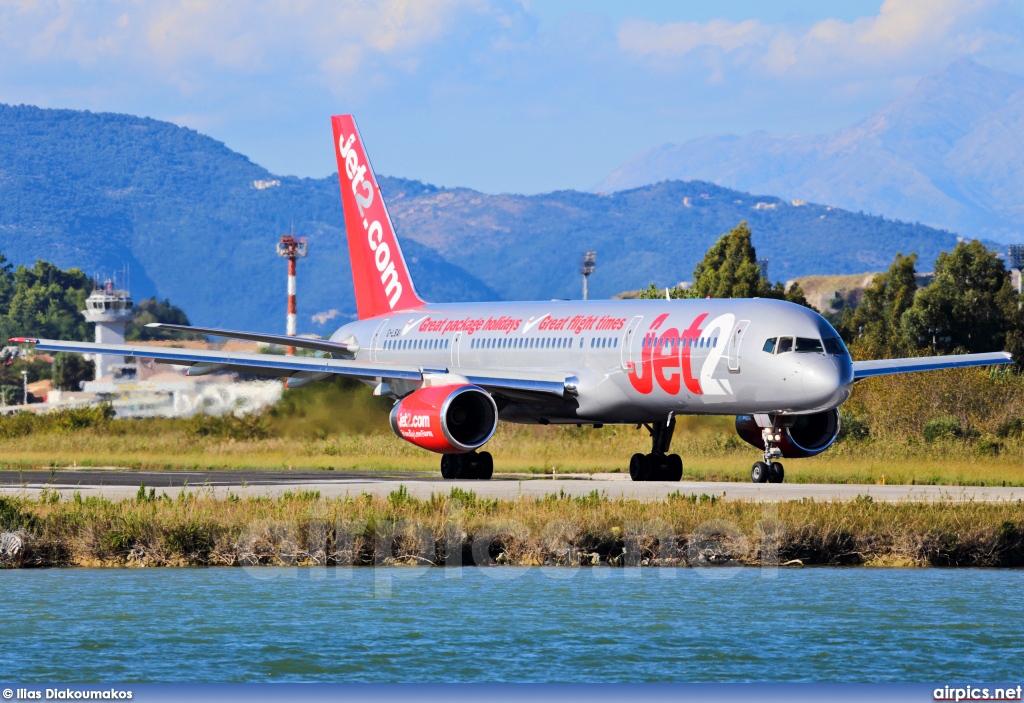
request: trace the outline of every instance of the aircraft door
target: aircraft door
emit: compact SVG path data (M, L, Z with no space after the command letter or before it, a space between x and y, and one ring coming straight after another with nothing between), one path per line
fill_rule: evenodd
M451 343L451 366L456 368L460 366L460 346L462 335L462 331L457 331L454 336Z
M378 325L373 334L370 345L370 361L378 361L378 354L379 344L382 340L380 338L382 332L388 321L388 319L384 319Z
M644 316L635 316L630 322L624 331L620 346L620 359L622 368L626 369L630 368L631 363L635 362L633 349L637 331Z
M749 324L749 320L742 320L737 323L729 338L727 351L728 357L728 368L730 372L735 373L740 372L739 350L745 330Z

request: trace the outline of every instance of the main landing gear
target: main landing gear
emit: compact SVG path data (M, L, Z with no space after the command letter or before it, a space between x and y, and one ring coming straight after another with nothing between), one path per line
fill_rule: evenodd
M491 454L485 451L479 453L474 451L462 454L444 454L441 458L441 474L444 479L478 479L487 480L491 478L493 473L493 460Z
M751 478L754 483L782 483L784 479L784 466L775 459L783 455L777 444L781 441L781 431L775 427L763 427L762 432L762 437L765 448L762 461L754 462L751 471Z
M678 454L666 454L670 446L676 422L673 415L666 422L645 425L651 435L652 441L652 453L645 455L637 453L632 456L630 462L630 475L633 481L681 481L683 470L682 461Z

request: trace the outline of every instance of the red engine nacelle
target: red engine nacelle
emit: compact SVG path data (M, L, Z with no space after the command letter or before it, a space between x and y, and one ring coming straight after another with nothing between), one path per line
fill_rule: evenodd
M391 428L400 437L419 447L444 454L469 452L481 446L491 438L497 426L498 411L492 396L482 388L472 385L450 385L422 388L405 397L395 405L390 415Z
M796 415L780 418L781 441L777 444L784 458L800 458L814 456L826 450L835 440L839 433L840 427L839 409L833 409L827 411L804 415ZM752 415L738 415L736 419L736 430L740 437L745 441L761 450L765 449L762 433L762 428L758 426Z

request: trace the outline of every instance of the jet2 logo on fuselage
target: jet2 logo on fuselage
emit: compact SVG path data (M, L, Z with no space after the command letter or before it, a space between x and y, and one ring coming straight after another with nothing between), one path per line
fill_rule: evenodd
M727 313L717 317L705 325L708 314L704 313L695 318L689 326L680 333L676 327L668 328L659 335L659 330L670 315L666 313L657 317L650 326L641 343L642 358L640 365L633 363L628 377L633 388L644 396L653 392L655 380L662 390L671 395L678 394L684 388L693 395L732 395L732 390L728 381L712 378L725 348L712 341L710 347L704 347L708 352L697 376L693 375L692 364L693 352L700 340L728 339L735 322L735 316Z

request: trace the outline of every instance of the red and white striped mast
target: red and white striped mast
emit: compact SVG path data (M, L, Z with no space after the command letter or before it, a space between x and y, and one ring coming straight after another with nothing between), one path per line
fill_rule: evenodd
M297 305L296 300L296 266L297 258L305 257L308 252L306 237L295 238L294 232L283 235L277 245L277 254L288 259L288 282L287 286L288 300L286 331L287 336L295 337L297 333L296 322ZM286 355L295 355L295 347L291 346L286 348Z

